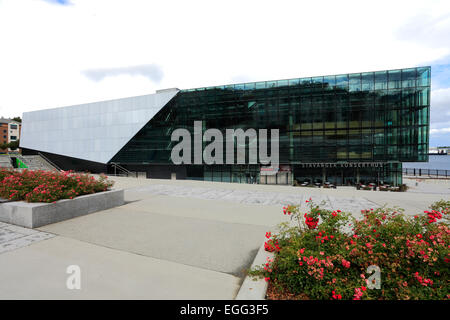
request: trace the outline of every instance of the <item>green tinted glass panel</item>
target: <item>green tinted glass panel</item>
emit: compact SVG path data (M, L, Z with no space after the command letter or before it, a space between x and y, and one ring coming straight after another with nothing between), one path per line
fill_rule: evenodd
M361 91L361 74L351 74L349 77L349 91L352 92L357 91Z
M362 73L361 80L362 78L362 91L373 91L375 88L375 79L373 71L368 73Z
M255 84L255 88L258 89L265 89L266 87L266 82L258 82Z
M428 67L424 67L426 68L417 68L417 86L429 86L430 84L430 68Z
M416 83L416 76L417 78L416 72L416 68L411 68L413 69L405 69L401 71L402 81L402 87L405 88L410 88L415 87Z
M416 91L417 93L417 106L428 106L429 104L429 99L430 89L428 88L420 88Z
M279 87L283 87L288 86L288 80L280 80L278 81L277 82L277 86Z
M337 75L336 78L336 87L340 89L348 90L348 75Z
M388 89L397 89L401 88L401 70L390 70L388 73Z
M335 76L326 76L325 78L324 76L323 85L324 89L329 90L333 90L336 84L336 80Z
M380 72L375 72L375 89L379 90L380 89L387 89L388 85L387 75L387 71L378 71Z

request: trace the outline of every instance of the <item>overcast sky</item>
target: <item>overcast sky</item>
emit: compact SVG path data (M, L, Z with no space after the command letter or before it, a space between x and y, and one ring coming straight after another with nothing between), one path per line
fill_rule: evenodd
M430 146L450 144L450 1L415 0L340 1L226 0L187 1L79 0L0 0L0 115L5 117L20 116L26 111L153 93L157 89L176 87L181 89L231 83L400 68L424 65L432 65L431 130Z

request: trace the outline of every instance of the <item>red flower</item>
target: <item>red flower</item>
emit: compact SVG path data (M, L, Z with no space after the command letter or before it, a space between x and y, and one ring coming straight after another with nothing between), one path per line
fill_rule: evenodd
M333 290L332 293L332 298L335 299L342 299L342 298L341 294L336 294L335 290Z
M350 268L350 262L344 259L342 259L342 261L341 261L343 266L346 268Z

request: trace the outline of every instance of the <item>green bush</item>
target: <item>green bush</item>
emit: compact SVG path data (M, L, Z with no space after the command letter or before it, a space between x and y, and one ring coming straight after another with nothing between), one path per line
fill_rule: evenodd
M326 210L308 200L309 210L303 214L297 206L284 207L284 213L290 215L293 223L282 223L277 234L267 234L268 242L277 246L266 245L266 250L275 252L275 259L250 271L250 275L264 278L270 282L270 287L277 292L312 299L384 299L388 300L405 299L449 299L450 230L447 221L450 210L450 201L442 201L432 204L431 210L414 217L405 216L401 209L380 208L361 211L363 219L356 219L346 212ZM366 270L370 266L380 267L381 289L370 288L377 283Z

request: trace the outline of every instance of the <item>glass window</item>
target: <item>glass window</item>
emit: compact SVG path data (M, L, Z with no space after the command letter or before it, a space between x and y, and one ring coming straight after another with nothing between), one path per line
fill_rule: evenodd
M351 74L349 77L349 91L355 92L356 91L361 91L361 74Z
M337 150L336 155L337 159L347 159L347 149L345 148L337 148Z
M376 160L380 160L384 158L385 152L385 148L382 146L375 146L374 149L374 159Z
M348 90L348 75L340 75L336 76L336 87L342 89Z
M267 81L266 83L266 87L269 88L273 88L277 86L277 82L275 81Z
M362 78L361 76L362 82L362 91L373 91L375 87L374 82L374 73L372 72L368 72L370 73L362 73Z
M266 88L266 82L257 82L256 85L256 89L262 89Z
M419 125L426 125L428 122L428 112L427 108L424 108L420 110L419 117Z
M389 80L388 84L388 88L391 89L397 89L401 88L401 70L390 70L388 73L388 80Z
M300 83L300 79L293 79L289 80L289 86L298 86Z
M383 106L386 104L388 95L388 91L386 90L379 90L375 91L375 97L374 102L376 106Z
M402 81L402 87L405 88L415 87L416 83L416 69L414 68L410 69L403 69L401 73Z
M337 128L345 128L347 127L348 113L345 109L341 109L336 111L336 122Z
M323 77L313 77L312 80L311 79L313 85L317 86L317 85L321 87L323 82Z
M245 90L254 90L255 88L255 83L246 83L244 86Z
M310 110L311 106L311 97L309 96L301 96L300 99L301 108L305 110Z
M222 180L221 175L221 171L217 170L216 170L212 172L212 181L219 182L223 181Z
M374 143L377 145L384 145L385 143L385 138L384 131L382 130L376 130L379 132L375 132L374 137Z
M206 181L213 181L213 175L212 171L206 171L208 168L208 166L205 166L204 179Z
M231 172L227 171L222 171L222 182L231 182Z
M331 90L334 89L335 85L336 85L336 81L335 76L325 76L323 80L323 88L327 90Z
M277 86L280 87L288 86L288 80L281 80L277 81Z
M402 94L401 90L389 90L388 102L388 106L393 107L399 107L401 106L401 102Z
M426 67L422 68L418 68L417 71L417 86L429 86L430 84L430 69L429 67Z
M415 93L416 93L415 89L404 89L402 92L402 106L405 107L414 107L415 105Z
M13 124L11 124L10 127L12 129L17 129L17 125Z
M300 81L302 86L309 87L311 83L311 78L301 78Z
M429 104L429 87L426 87L428 88L421 89L417 91L417 106L428 106Z
M378 90L383 89L387 89L387 72L385 71L378 71L380 72L375 72L375 89Z

